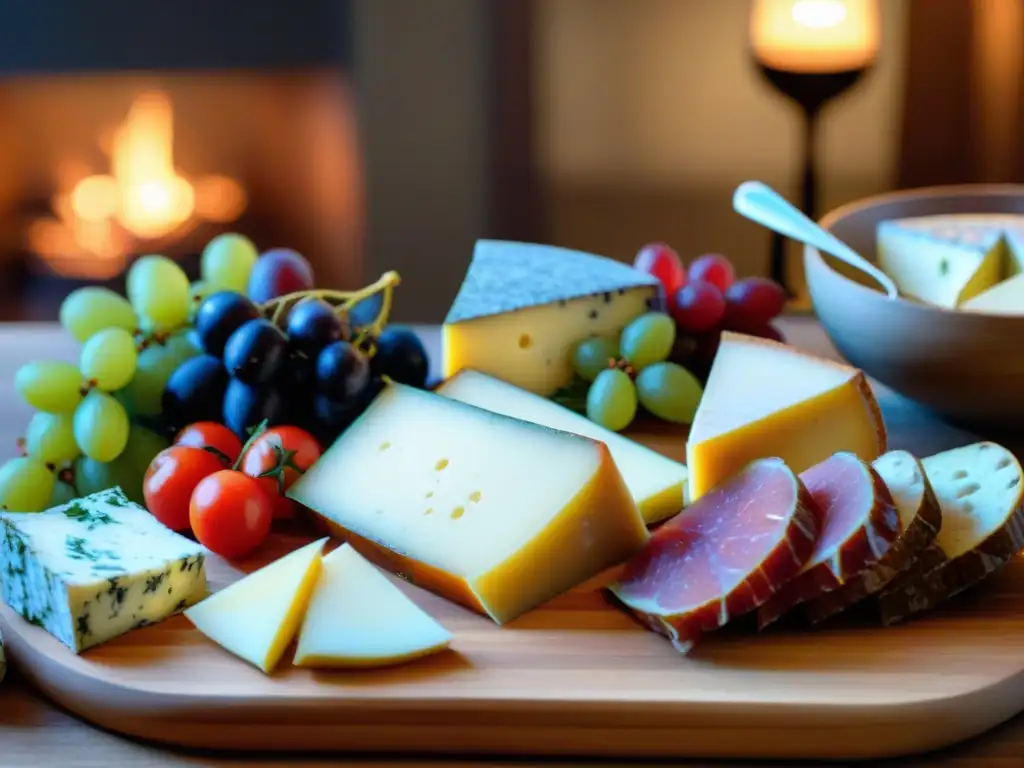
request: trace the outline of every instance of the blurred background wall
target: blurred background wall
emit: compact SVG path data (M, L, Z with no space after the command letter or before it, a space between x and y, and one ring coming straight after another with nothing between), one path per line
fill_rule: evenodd
M759 178L796 201L799 181L800 125L796 108L768 86L752 61L747 33L753 0L279 0L185 0L160 6L113 0L93 5L55 0L0 7L0 304L0 319L53 319L61 296L85 281L117 286L132 258L152 251L177 257L194 274L201 246L220 230L244 231L262 248L291 245L310 258L325 286L354 288L393 268L405 277L394 316L402 321L441 321L479 236L538 240L629 260L644 242L664 239L688 259L706 251L725 252L745 275L767 272L770 237L731 212L731 191L744 179ZM1023 5L1017 0L881 0L882 37L876 66L822 115L820 209L891 189L926 184L1024 180ZM799 253L791 248L790 270L799 288ZM136 189L130 200L116 190Z

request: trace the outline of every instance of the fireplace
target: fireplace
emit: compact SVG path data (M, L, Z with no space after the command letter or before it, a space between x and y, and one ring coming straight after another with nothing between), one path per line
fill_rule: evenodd
M150 252L175 258L195 277L201 247L222 231L242 231L263 249L287 244L307 255L324 284L351 288L367 278L361 266L363 175L356 125L351 49L351 7L345 0L214 0L151 4L113 0L91 3L12 4L0 12L0 240L0 320L54 318L61 298L83 282L120 288L132 259Z

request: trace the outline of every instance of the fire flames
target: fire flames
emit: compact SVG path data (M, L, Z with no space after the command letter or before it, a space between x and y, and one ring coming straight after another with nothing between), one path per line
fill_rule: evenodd
M115 276L125 268L129 255L144 250L155 250L186 235L201 222L228 223L237 219L246 207L246 193L239 182L226 176L210 175L188 178L174 164L174 116L172 103L164 92L143 93L133 102L123 122L112 133L108 155L110 159L109 173L94 174L75 172L61 174L52 204L54 216L36 220L28 230L29 246L57 274L72 277L102 279Z

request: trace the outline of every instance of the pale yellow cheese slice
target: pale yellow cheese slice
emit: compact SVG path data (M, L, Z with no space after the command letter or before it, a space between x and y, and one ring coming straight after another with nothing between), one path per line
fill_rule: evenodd
M477 371L464 370L440 385L436 391L440 395L511 417L598 440L606 444L645 521L652 524L677 513L683 507L683 488L687 475L687 467L602 426L552 401Z
M324 538L299 549L232 584L185 611L185 616L205 635L223 648L269 674L277 665L284 651L294 638L302 620L311 594L321 569L322 550L328 539Z
M851 452L866 462L874 460L886 450L886 433L880 410L863 373L851 367L815 357L784 344L725 331L691 430L687 446L689 498L695 500L757 458L780 457L798 474L840 451Z
M294 663L303 667L373 667L399 664L446 649L453 638L449 632L414 603L384 575L346 543L324 558L321 573L311 598L299 636Z
M645 524L605 444L501 415L415 388L391 383L316 463L289 490L289 496L320 515L330 527L364 555L414 582L504 623L628 558L643 546L648 537Z
M959 308L963 311L989 314L1010 315L1024 315L1024 274L1019 274L999 283L962 304Z

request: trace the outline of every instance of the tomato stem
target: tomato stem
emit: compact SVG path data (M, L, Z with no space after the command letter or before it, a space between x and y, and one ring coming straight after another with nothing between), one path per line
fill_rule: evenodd
M242 447L238 457L231 468L235 471L239 471L242 464L243 458L250 447L266 430L269 423L265 418L260 424L248 430L249 436L247 440Z

